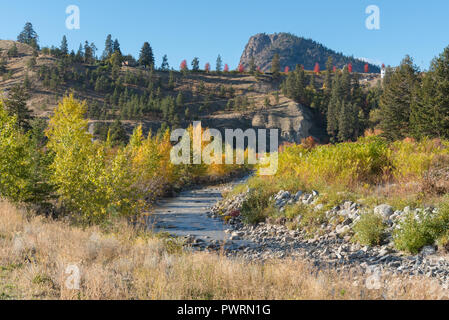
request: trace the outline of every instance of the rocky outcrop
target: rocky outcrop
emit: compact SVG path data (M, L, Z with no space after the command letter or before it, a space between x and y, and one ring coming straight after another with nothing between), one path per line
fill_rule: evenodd
M323 129L317 125L312 112L310 109L292 101L290 102L261 111L254 115L252 122L252 126L256 128L279 129L282 140L294 143L301 143L301 140L313 136L317 141L321 141L326 135Z
M312 70L317 62L320 64L321 71L325 68L328 57L332 57L334 64L337 68L342 68L349 63L352 63L354 72L363 72L366 62L352 57L348 57L342 54L327 48L321 44L309 39L298 37L289 33L283 33L267 34L261 33L251 37L241 57L240 63L247 69L250 65L251 59L254 58L255 65L265 72L271 71L271 64L273 57L277 52L280 56L280 62L282 71L287 65L291 70L298 64L303 65L306 70ZM377 73L381 72L379 66L369 64L370 72Z

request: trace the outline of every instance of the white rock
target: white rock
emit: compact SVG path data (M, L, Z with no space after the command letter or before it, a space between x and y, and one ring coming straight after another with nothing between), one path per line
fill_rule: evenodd
M383 204L378 206L374 209L374 213L380 215L386 219L388 219L394 213L393 209L394 208L389 205L385 204Z
M436 250L434 246L426 246L421 250L421 254L423 254L425 256L432 255L436 253Z

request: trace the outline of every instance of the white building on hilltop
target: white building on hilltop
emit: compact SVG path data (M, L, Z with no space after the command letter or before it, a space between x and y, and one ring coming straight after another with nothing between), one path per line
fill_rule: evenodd
M386 72L385 64L382 64L381 73L381 79L384 79Z

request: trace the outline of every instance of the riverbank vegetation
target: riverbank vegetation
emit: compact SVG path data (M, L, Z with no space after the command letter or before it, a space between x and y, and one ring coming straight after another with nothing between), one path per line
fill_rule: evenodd
M133 226L129 226L126 222L111 225L107 230L94 226L83 228L75 227L61 221L57 221L22 211L3 201L0 205L0 299L71 299L76 300L107 299L260 299L440 299L447 296L437 283L425 278L421 279L387 275L381 276L379 289L368 289L369 275L356 273L338 273L331 271L316 272L314 268L301 261L283 260L273 260L264 264L228 258L215 254L186 252L175 240L164 237L156 237ZM73 284L74 266L80 271L79 290L72 290L66 283Z
M170 160L170 153L172 146L169 130L143 136L142 127L137 127L127 145L116 145L112 143L110 133L105 141L94 140L92 135L88 132L88 122L85 118L87 107L85 103L75 100L72 95L65 97L56 109L47 126L41 122L27 130L16 115L10 115L0 101L0 165L2 169L0 180L0 196L13 202L27 205L48 214L60 216L69 215L79 222L86 223L102 223L117 217L136 217L141 213L155 200L169 190L178 189L188 184L200 181L206 182L228 177L239 171L244 170L246 166L173 165Z

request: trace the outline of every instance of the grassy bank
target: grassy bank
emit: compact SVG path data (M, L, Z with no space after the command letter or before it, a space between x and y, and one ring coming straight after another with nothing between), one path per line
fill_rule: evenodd
M142 232L123 224L118 227L112 227L106 232L94 226L84 229L25 213L4 202L0 206L0 299L218 299L425 299L435 299L443 296L438 286L426 279L420 281L388 276L380 280L385 286L378 290L366 289L366 275L348 274L338 274L331 272L317 272L305 263L298 261L270 261L263 264L245 262L237 259L233 260L214 254L184 252L179 246L166 239ZM68 290L65 285L68 276L65 272L68 265L75 265L81 270L80 290Z
M259 222L272 218L286 218L291 228L306 229L313 237L323 223L329 223L325 212L347 201L352 201L363 205L366 210L372 210L375 206L386 203L393 206L394 210L402 210L406 207L415 208L436 207L442 209L433 217L409 215L401 225L401 231L397 235L396 248L414 253L425 245L439 241L444 247L447 242L447 231L449 227L449 200L447 196L449 189L449 142L440 139L416 141L412 139L406 139L402 141L390 142L376 136L363 137L356 142L317 146L309 140L300 145L291 145L284 148L279 154L279 170L275 176L256 176L247 181L251 191L247 201L243 204L242 213L244 220L249 223ZM293 204L286 207L285 211L281 212L275 208L275 202L271 197L281 190L285 190L294 194L299 190L310 193L314 190L319 191L320 196L316 205L321 204L319 209L309 205ZM360 221L358 241L363 238L363 243L377 244L381 242L384 225L374 217ZM239 186L230 195L246 190L247 186ZM294 223L297 216L301 216L301 223Z

